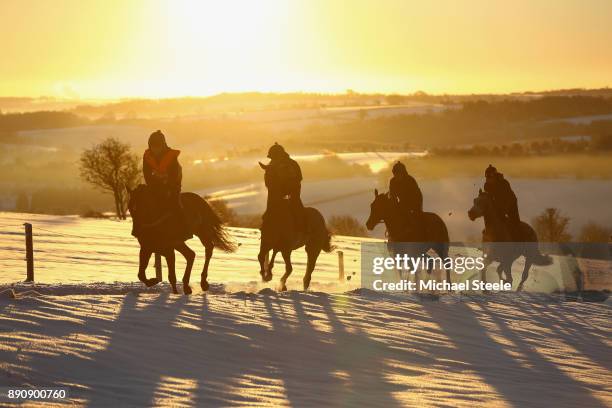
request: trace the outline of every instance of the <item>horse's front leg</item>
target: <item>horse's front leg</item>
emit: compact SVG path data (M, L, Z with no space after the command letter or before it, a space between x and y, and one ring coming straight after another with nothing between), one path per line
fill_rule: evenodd
M281 291L287 291L286 282L292 272L293 269L291 261L291 250L285 250L281 252L285 265L286 272L285 273L281 278Z
M260 273L263 282L267 282L271 280L272 276L267 269L265 264L266 262L266 257L271 249L266 245L262 239L260 246L260 250L258 256L258 260L260 264Z
M166 259L168 270L168 278L170 283L172 287L173 293L178 294L178 291L176 285L177 278L176 280L175 263L175 259L174 248L168 250L163 254Z
M192 291L189 285L191 271L192 269L195 257L195 252L188 247L184 242L183 242L174 248L185 257L186 262L186 266L182 281L183 283L184 294L188 295L192 293Z
M155 278L147 279L146 274L146 270L152 254L152 252L148 250L141 248L139 255L139 268L138 277L140 281L144 283L148 288L155 285L160 282Z

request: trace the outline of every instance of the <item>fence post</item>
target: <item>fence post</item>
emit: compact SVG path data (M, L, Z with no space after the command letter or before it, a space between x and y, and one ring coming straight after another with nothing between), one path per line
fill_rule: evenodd
M162 273L161 254L155 253L155 263L156 279L160 282L163 280Z
M24 223L25 229L26 251L27 271L27 275L26 282L34 282L34 274L33 251L32 225L32 224L28 223Z
M344 271L344 262L343 251L337 251L338 255L339 278L339 281L343 281L345 276Z

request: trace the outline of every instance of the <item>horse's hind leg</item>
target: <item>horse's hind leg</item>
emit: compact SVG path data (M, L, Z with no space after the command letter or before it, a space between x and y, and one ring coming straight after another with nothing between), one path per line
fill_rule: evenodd
M486 275L488 267L491 265L492 261L490 261L488 257L485 257L484 260L484 265L482 269L480 270L481 280L484 284L485 283L487 282L487 278ZM487 290L483 290L483 293L489 293L489 291Z
M172 287L173 293L178 294L178 291L176 285L175 261L174 249L171 249L164 253L167 262L168 270L168 278L170 283Z
M512 269L512 262L506 266L504 273L505 271L506 280L504 281L511 284L511 285L513 284Z
M286 282L292 272L293 269L291 261L291 250L286 250L281 252L283 259L285 263L285 269L286 269L285 273L281 278L281 291L287 291Z
M207 280L208 274L209 265L213 254L214 249L214 245L211 242L210 244L205 246L205 261L201 276L201 288L205 291L209 289L209 284Z
M321 251L321 248L312 248L306 247L307 257L307 266L305 275L303 279L303 283L304 291L306 291L310 285L312 272L313 272L319 255Z
M209 288L209 284L207 280L210 261L212 257L214 248L214 244L212 240L204 238L201 236L199 236L201 242L205 249L205 260L203 268L201 275L201 289L206 292Z
M146 270L152 254L152 252L148 250L141 248L139 255L139 268L138 277L140 281L144 283L148 287L154 286L160 282L155 278L147 279L146 274Z
M183 284L184 294L188 295L192 293L192 291L189 285L191 271L192 269L195 257L195 252L188 247L184 242L183 242L174 248L185 257L186 262L186 266L185 271L183 277Z
M506 271L505 270L505 264L502 262L501 261L496 269L496 271L498 275L500 281L503 280L502 272Z
M444 243L446 244L441 245L436 248L436 252L439 256L439 257L443 259L447 259L448 257L449 250L448 245L448 243ZM450 283L452 282L451 277L451 272L449 268L445 268L446 274L446 280L449 284Z
M529 274L529 270L532 264L532 262L528 259L525 260L525 265L523 270L521 280L517 288L517 292L522 291L524 283L528 278Z

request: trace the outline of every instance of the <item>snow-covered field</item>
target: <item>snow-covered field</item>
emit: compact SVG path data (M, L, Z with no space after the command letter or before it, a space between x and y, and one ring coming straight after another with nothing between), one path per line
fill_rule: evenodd
M0 384L7 386L45 386L68 387L73 405L98 407L143 406L344 406L551 407L604 407L612 405L612 376L610 304L563 302L546 295L445 296L440 298L382 295L360 290L342 294L261 291L255 294L239 293L196 294L190 297L169 294L166 287L152 291L133 288L123 292L116 284L116 291L103 294L62 294L0 299Z
M336 237L334 243L344 252L347 280L338 282L337 253L323 254L313 275L312 291L300 292L304 266L302 251L296 251L294 273L288 282L289 292L275 292L282 261L277 264L274 282L261 284L255 257L259 243L257 230L230 229L240 246L236 254L215 254L209 276L211 290L206 294L198 290L200 258L193 275L193 296L172 295L167 282L148 289L136 281L138 245L130 233L130 222L83 219L79 217L0 213L0 386L67 386L73 406L367 406L446 406L451 407L495 406L532 406L603 407L612 405L612 370L610 300L597 303L570 301L564 296L532 292L555 289L549 276L560 269L560 258L550 267L536 267L525 289L533 293L455 294L386 294L360 289L360 242L358 238ZM25 278L23 222L34 224L36 284L15 283ZM202 252L201 244L192 242L194 250ZM513 273L521 273L519 261Z
M129 282L137 281L139 243L131 235L131 221L86 219L76 216L54 216L0 212L0 284L21 281L25 278L25 251L23 223L28 222L33 224L35 276L37 282L53 283ZM276 288L277 280L265 285L260 282L259 267L256 256L259 250L259 231L252 229L231 228L230 232L240 246L235 253L226 254L219 251L214 253L209 273L209 282L217 282L238 290L258 290L265 287ZM344 291L359 288L359 279L338 282L338 257L336 253L322 253L317 263L317 268L313 276L313 288L328 291ZM359 239L348 237L336 237L334 242L338 249L344 251L346 276L357 276L359 271ZM303 249L294 252L292 258L294 270L288 285L290 289L301 289L303 276L306 266L306 256ZM187 242L198 254L192 274L192 282L199 286L199 275L204 263L204 249L198 239L194 238ZM177 258L177 278L181 278L185 263L180 254ZM274 271L277 279L285 270L280 255ZM154 276L155 272L151 263L148 274Z
M78 216L57 216L36 214L0 213L0 285L24 281L26 276L24 222L33 224L33 237L35 282L46 284L72 284L126 282L137 282L139 244L131 234L131 221L85 219ZM282 257L278 257L274 270L275 278L267 284L260 281L258 257L260 232L255 229L229 228L229 232L239 245L235 253L228 254L217 251L213 255L209 272L209 283L220 285L227 292L245 291L254 292L264 289L278 289L278 279L284 271ZM577 268L582 271L585 289L612 289L612 261L608 258L594 260L554 255L552 266L532 266L530 276L524 287L526 291L548 293L577 290L573 271ZM361 288L361 242L384 242L380 239L334 236L332 242L337 249L330 253L321 253L312 277L311 290L339 293ZM292 254L294 270L287 284L289 289L302 290L302 280L306 265L306 254L302 248ZM193 270L191 282L194 290L198 291L201 271L204 261L204 250L198 239L194 238L187 242L198 254ZM476 248L461 246L451 246L451 256L480 256L481 252ZM523 258L519 258L513 265L513 274L516 286L521 275L524 264ZM478 278L474 273L457 274L453 272L451 279L455 282ZM177 278L181 279L185 264L183 258L177 255ZM344 266L344 279L339 279L339 251L343 252ZM498 280L494 267L488 269L488 280L494 282ZM148 272L150 277L156 275L151 261ZM440 271L435 271L431 278L436 279ZM388 256L383 252L375 256ZM168 279L164 267L164 280Z

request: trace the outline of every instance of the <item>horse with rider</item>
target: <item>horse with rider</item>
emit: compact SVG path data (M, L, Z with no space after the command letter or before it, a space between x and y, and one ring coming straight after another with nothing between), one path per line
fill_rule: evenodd
M180 151L169 147L163 133L158 130L150 135L143 157L142 167L145 183L128 192L130 196L128 205L133 221L133 234L140 243L139 279L148 286L158 284L158 279L147 279L145 272L152 253L163 255L168 262L169 280L176 294L176 284L174 250L185 256L187 264L183 278L184 293L192 293L188 282L196 254L184 242L196 235L205 247L205 261L202 273L201 288L206 291L209 286L207 280L209 264L215 246L226 252L233 252L237 248L219 217L206 201L197 194L181 192L182 182L182 169L178 159ZM268 192L265 212L262 217L260 250L258 256L262 281L270 281L276 255L280 252L285 262L285 272L280 281L281 290L286 290L286 282L293 270L291 252L303 246L307 254L307 265L302 287L307 290L320 251L332 252L331 235L320 212L314 208L304 206L301 197L302 172L300 166L280 144L276 143L268 151L269 163L258 163L264 171L264 183ZM377 189L366 226L371 230L381 221L386 224L390 251L419 257L432 250L442 258L447 258L449 251L449 237L446 225L437 214L423 211L423 194L415 178L409 174L405 165L398 161L393 165L388 194L379 194ZM532 228L520 220L517 199L509 182L490 164L485 171L485 183L468 214L470 219L484 218L483 240L486 262L482 275L486 281L486 266L495 261L499 262L498 273L506 272L506 281L512 282L511 265L522 254L527 258L519 291L526 280L531 264L544 265L551 263L550 257L541 254L537 247L537 238ZM447 282L451 281L450 270L446 269ZM502 247L499 243L514 243Z

